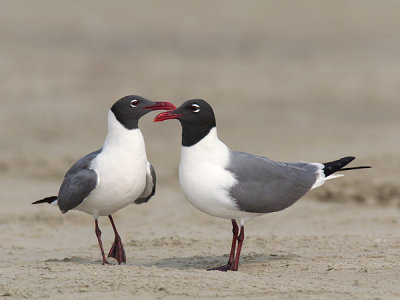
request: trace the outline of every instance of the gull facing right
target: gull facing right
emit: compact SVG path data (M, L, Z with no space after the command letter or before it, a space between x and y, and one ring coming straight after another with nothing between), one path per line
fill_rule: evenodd
M140 118L153 110L170 110L176 107L168 103L151 101L143 97L135 95L131 95L122 98L115 102L108 113L108 132L103 146L98 150L90 153L78 160L67 172L62 183L57 196L52 196L33 202L33 204L47 203L58 206L62 213L66 213L70 210L78 210L93 215L95 219L95 230L103 260L103 264L109 264L104 252L98 220L98 216L108 216L115 234L114 242L109 252L108 256L116 259L119 265L127 260L120 236L113 221L112 214L132 203L141 204L147 202L154 195L156 186L156 176L154 168L147 158L144 139L138 124Z
M324 184L325 180L343 176L334 172L357 169L370 168L370 166L343 168L356 157L350 156L326 163L311 163L303 162L289 163L277 162L264 157L246 153L233 151L218 138L214 113L212 107L205 101L201 99L193 99L185 102L175 110L161 113L153 121L157 122L175 118L180 121L182 128L182 138L181 159L179 169L179 179L182 190L190 203L203 212L221 218L231 219L233 230L232 244L229 259L226 265L208 270L233 271L238 271L239 258L244 238L244 226L246 222L257 216L282 210L292 205L309 191ZM237 223L241 224L240 234ZM237 248L235 256L236 240Z

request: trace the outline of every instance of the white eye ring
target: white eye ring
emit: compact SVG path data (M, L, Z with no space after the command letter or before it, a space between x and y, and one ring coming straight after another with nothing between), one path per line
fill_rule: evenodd
M200 106L196 104L192 104L190 108L191 108L192 112L196 113L200 111Z
M136 107L136 106L139 102L139 100L135 99L131 100L131 104L130 102L131 107Z

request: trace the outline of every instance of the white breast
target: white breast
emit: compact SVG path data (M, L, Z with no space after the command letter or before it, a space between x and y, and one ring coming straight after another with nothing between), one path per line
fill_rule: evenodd
M208 135L196 144L192 146L188 147L183 146L181 150L181 160L179 170L179 180L183 191L188 200L198 209L208 214L223 218L236 218L240 212L231 198L228 193L229 189L235 184L236 180L230 172L224 169L229 162L229 148L218 139L216 129L217 128L213 128Z
M108 134L100 154L92 161L91 168L97 172L98 176L98 184L96 188L76 209L98 216L109 215L128 205L137 199L145 189L146 179L147 159L144 141L141 131L138 129L129 130L124 127L117 121L112 111L109 111L108 118Z

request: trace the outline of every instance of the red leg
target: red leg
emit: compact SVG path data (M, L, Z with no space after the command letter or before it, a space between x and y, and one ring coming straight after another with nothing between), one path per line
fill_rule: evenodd
M235 261L231 269L233 271L237 271L238 269L238 267L240 255L241 250L243 241L244 239L244 226L241 226L241 230L239 235L237 239L238 240L238 244L236 256Z
M108 257L112 257L116 259L118 262L118 264L122 264L120 263L122 262L126 263L126 256L122 243L121 239L118 233L111 215L108 216L112 225L115 235L115 239L113 244L109 252Z
M101 252L103 259L103 265L105 264L109 264L109 263L106 258L105 255L102 243L101 236L101 232L98 225L98 221L99 220L95 219L95 232L97 237Z
M214 270L224 271L231 270L231 268L234 262L234 257L236 245L236 241L238 236L238 227L236 221L232 219L232 223L233 229L232 228L233 236L231 250L229 259L227 264L223 266L214 268L208 269L209 271Z

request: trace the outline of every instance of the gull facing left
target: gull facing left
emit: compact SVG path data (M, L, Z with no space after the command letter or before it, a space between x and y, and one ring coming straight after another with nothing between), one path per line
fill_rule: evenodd
M161 113L155 118L154 122L175 119L180 121L182 128L182 136L181 159L179 169L179 179L181 187L186 197L196 208L210 215L222 218L231 219L233 230L233 236L231 249L228 264L210 270L237 271L241 249L244 238L244 226L246 222L257 216L282 210L292 205L309 191L324 184L325 180L341 176L334 172L341 171L369 168L365 166L345 168L355 157L350 156L326 163L309 163L305 162L289 163L277 162L264 157L232 150L219 139L217 133L215 116L211 105L201 99L193 99L185 102L175 110ZM241 224L240 234L237 223ZM235 257L236 240L237 248Z

